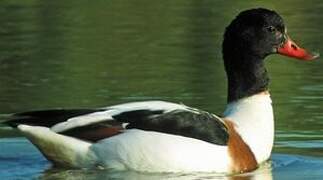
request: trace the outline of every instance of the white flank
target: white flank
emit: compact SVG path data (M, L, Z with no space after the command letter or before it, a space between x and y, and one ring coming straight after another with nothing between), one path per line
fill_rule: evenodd
M130 169L145 172L224 172L228 172L229 168L229 157L227 153L227 146L222 146L216 145L199 140L185 137L149 131L145 131L136 129L127 130L122 134L103 140L93 145L91 148L101 161L99 165L109 168L122 170L123 169Z
M232 120L236 125L236 129L243 139L249 146L255 155L257 162L260 163L266 161L270 156L273 145L274 137L274 119L273 115L272 102L269 94L260 94L245 98L229 104L228 105L224 114L225 118Z
M25 134L28 138L48 159L61 166L65 166L82 168L101 167L117 170L134 170L144 172L216 172L223 173L228 171L230 161L227 152L227 147L216 145L199 140L186 137L136 129L128 130L121 134L102 140L97 143L93 144L71 137L58 134L45 127L23 125L19 125L18 129Z

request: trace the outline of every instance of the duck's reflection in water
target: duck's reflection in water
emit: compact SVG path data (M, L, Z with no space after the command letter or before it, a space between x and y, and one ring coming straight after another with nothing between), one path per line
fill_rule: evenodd
M121 171L115 172L117 171L101 170L69 170L63 169L51 168L44 172L40 177L40 179L122 179L133 180L131 179L140 180L159 180L163 179L180 180L193 180L206 179L241 180L272 180L272 169L271 162L267 162L262 164L258 169L252 172L242 174L230 175L211 173L193 173L189 174L173 173L142 173L130 171Z

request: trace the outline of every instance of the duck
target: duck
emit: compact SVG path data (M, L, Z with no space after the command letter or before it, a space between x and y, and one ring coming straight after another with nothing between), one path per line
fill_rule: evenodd
M43 155L56 166L78 168L101 168L120 171L129 170L153 173L176 172L206 172L229 173L241 173L253 171L270 158L274 140L274 119L272 103L269 91L269 79L265 63L266 57L273 54L278 54L291 57L298 60L311 61L320 56L298 46L287 34L287 29L281 16L273 10L262 8L246 9L239 13L226 28L223 38L222 50L224 66L228 81L227 98L227 104L224 112L221 116L182 104L156 100L131 102L99 108L79 109L52 109L13 113L4 123L17 129L36 146Z

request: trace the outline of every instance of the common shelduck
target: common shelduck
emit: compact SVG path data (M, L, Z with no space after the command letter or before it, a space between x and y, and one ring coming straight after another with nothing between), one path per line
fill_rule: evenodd
M274 11L261 8L242 11L228 26L225 31L223 43L223 58L228 81L228 102L225 112L220 116L181 104L161 101L150 101L134 102L94 109L60 109L35 111L12 114L5 124L19 129L41 152L46 158L58 166L78 168L93 168L97 167L118 170L131 170L145 172L205 172L236 173L252 171L269 158L272 150L274 137L274 121L272 103L268 89L269 80L264 59L271 54L280 54L307 61L317 58L317 54L310 53L296 45L289 37L282 18Z

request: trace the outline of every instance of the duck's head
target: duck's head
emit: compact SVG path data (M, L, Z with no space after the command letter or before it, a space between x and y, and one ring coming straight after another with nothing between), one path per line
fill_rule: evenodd
M274 11L261 8L256 9L252 9L241 12L229 25L226 29L224 36L223 47L223 58L229 82L229 89L228 100L229 102L267 90L269 79L263 62L266 57L271 54L279 54L307 61L312 60L318 57L318 54L312 53L302 48L301 48L292 41L287 34L287 29L282 18Z

